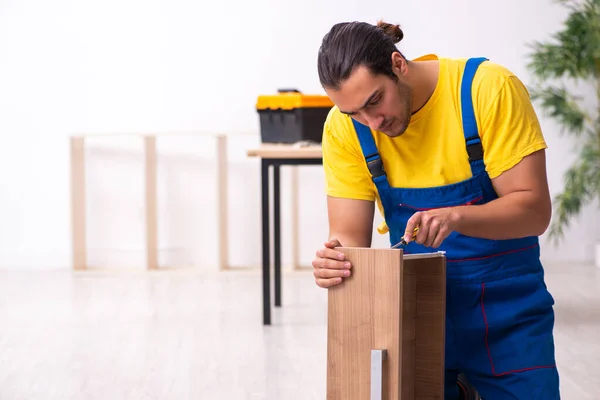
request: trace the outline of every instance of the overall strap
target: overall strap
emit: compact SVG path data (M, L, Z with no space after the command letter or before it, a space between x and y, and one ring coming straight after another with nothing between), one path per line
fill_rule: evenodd
M478 132L477 123L474 111L472 96L472 83L476 72L481 63L489 59L481 57L479 58L470 58L466 63L462 78L461 87L461 104L463 131L466 143L466 147L473 176L479 175L485 171L485 167L483 159L483 149L480 137Z
M369 127L364 125L353 119L352 119L361 147L364 156L373 181L381 195L381 190L389 189L390 187L385 170L371 131Z

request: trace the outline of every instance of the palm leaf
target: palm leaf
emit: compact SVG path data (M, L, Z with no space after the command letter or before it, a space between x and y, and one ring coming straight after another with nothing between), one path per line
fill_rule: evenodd
M536 41L528 45L532 51L528 67L540 79L558 78L563 77L588 79L600 76L600 0L584 0L579 2L569 1L560 1L572 11L564 23L564 29L551 36L552 40L548 42Z
M567 130L578 135L583 132L587 122L591 122L591 117L577 105L577 100L582 100L569 94L565 88L560 88L550 86L540 89L531 89L531 98L534 100L539 100L543 109L545 109L550 116L554 118Z
M560 30L551 36L549 41L536 41L528 46L532 49L527 66L537 79L538 84L535 89L530 89L533 99L538 101L546 113L557 121L565 131L575 134L583 141L576 160L564 175L564 189L553 198L554 212L548 236L556 241L564 236L564 230L581 211L584 206L600 196L600 0L556 0L568 9L569 13ZM547 81L561 79L595 85L597 98L599 105L593 116L582 108L575 97L567 89L569 85L552 85Z
M564 229L569 227L571 219L581 212L582 207L600 194L600 160L599 141L597 136L590 135L588 141L582 146L577 160L566 172L564 177L565 185L564 190L554 197L554 216L549 231L549 237L556 241L564 236Z

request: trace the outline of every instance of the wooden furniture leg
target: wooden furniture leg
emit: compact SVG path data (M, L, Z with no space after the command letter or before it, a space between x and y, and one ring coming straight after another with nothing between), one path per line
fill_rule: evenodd
M145 194L146 216L146 262L148 270L154 270L158 269L158 254L157 223L157 175L156 136L144 136L145 154Z
M228 251L228 186L227 151L227 137L223 135L216 136L216 147L217 161L216 165L217 171L217 191L218 195L217 199L219 239L219 270L225 270L229 268Z
M71 196L72 240L72 264L74 270L83 270L87 268L86 233L86 213L85 166L85 141L84 137L71 137L70 141L71 161Z

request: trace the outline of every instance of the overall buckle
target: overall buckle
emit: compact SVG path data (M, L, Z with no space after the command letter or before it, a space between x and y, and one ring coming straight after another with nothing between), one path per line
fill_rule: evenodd
M468 152L469 160L470 162L479 160L483 159L483 149L481 141L476 143L470 144L466 146L467 154Z
M383 164L381 157L378 157L373 160L367 162L367 165L370 172L373 178L376 178L385 175Z

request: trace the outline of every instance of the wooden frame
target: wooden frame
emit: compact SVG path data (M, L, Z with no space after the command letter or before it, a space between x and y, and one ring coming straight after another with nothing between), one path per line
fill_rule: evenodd
M159 269L158 260L157 203L157 169L156 142L157 136L171 137L176 136L207 136L200 133L167 133L163 134L151 134L143 135L126 134L84 135L71 137L70 142L71 166L71 207L72 241L72 261L74 270L87 270L86 213L85 156L85 137L138 136L143 140L145 157L144 179L146 211L145 215L146 257L146 269L151 270ZM208 134L216 139L217 171L217 199L219 239L219 269L223 270L228 268L228 218L227 207L228 203L227 184L228 179L227 166L227 134Z
M352 400L376 399L399 400L431 400L444 398L445 338L445 298L446 294L445 271L446 264L443 252L406 256L401 249L339 248L352 264L352 275L340 284L328 289L327 399Z

